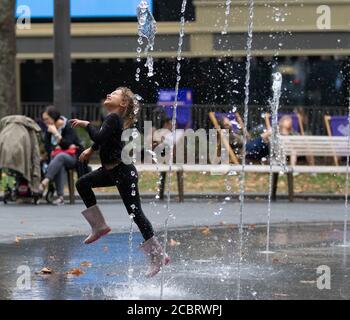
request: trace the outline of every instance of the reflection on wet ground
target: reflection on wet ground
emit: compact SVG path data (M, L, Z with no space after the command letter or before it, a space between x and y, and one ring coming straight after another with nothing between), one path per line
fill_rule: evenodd
M238 265L238 228L234 225L186 230L174 230L169 233L170 244L169 251L172 257L172 264L164 270L165 282L164 299L237 299L238 282L240 282L240 299L350 299L350 268L347 260L350 253L350 248L336 247L342 241L342 226L338 224L291 224L273 226L271 230L271 248L275 253L267 256L258 252L265 249L266 230L264 226L246 226L244 238L244 254L239 280ZM146 266L146 259L136 248L142 239L138 233L134 235L133 266L133 279L128 281L128 234L113 234L90 246L82 245L82 237L59 238L23 241L18 243L0 245L0 299L160 299L160 275L150 281L142 276ZM329 266L331 273L331 289L318 290L318 280L317 268L322 265ZM17 282L24 283L17 272L19 267L24 265L30 267L30 290L18 287ZM65 274L76 267L85 273L78 276ZM54 273L47 275L35 274L45 267L51 268Z

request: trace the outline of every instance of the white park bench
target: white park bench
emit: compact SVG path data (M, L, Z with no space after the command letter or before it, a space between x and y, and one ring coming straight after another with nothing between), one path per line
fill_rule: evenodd
M333 156L344 157L349 152L347 142L347 137L310 136L280 136L280 142L285 156L293 156L335 157ZM336 166L332 165L326 166L317 166L301 165L293 166L287 165L284 172L281 166L277 165L272 165L272 173L274 174L273 185L272 199L276 200L277 183L278 175L282 172L287 175L288 189L288 197L289 201L293 201L294 196L293 177L293 173L324 173L345 174L347 170L346 166ZM233 174L242 172L242 165L238 164L216 165L202 165L198 164L192 165L172 165L172 171L177 173L179 200L181 203L184 199L184 191L183 172L205 172L216 175L223 175L231 173ZM146 172L169 172L169 165L164 164L160 165L152 164L138 164L136 167L139 173ZM270 165L245 165L245 172L250 173L264 173L266 174L270 172ZM100 165L91 165L92 169L97 169Z
M348 137L322 136L309 136L280 136L280 140L284 153L288 156L303 156L326 157L345 157L349 153L348 146Z
M306 135L302 136L280 136L279 138L284 156L291 156L320 157L333 157L331 158L346 157L349 153L348 137L322 136L311 136ZM345 174L347 170L346 166L333 165L321 166L314 166L305 165L303 166L288 166L289 170L293 173L318 173ZM292 181L288 182L293 186L293 175L290 175L289 179ZM273 179L278 179L278 173L276 173L277 177ZM274 198L276 194L274 190Z
M178 190L178 194L179 202L184 202L184 184L183 173L188 172L199 172L201 173L206 172L215 175L238 174L242 171L242 165L232 164L228 165L203 165L199 164L189 165L183 164L185 165L172 165L172 172L177 173ZM137 164L136 166L138 173L147 172L169 172L169 165L164 164L160 165L150 164ZM245 172L250 173L270 173L270 165L245 165ZM287 167L286 173L288 177L288 190L289 200L292 201L293 197L292 173L291 169ZM280 166L272 166L272 173L280 173L282 169ZM100 166L98 165L90 165L94 171L96 169Z

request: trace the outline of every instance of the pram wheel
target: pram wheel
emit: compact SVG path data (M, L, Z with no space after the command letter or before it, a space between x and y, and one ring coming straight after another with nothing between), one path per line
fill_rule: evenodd
M7 204L9 199L7 194L5 192L3 199L4 204Z
M14 201L13 198L13 194L11 188L8 186L7 186L5 191L4 194L3 200L4 204L7 204L10 200L10 202L13 201Z

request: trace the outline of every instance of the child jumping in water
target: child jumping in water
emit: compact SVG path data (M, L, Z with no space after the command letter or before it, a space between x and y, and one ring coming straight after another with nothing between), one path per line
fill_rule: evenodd
M87 208L82 213L92 228L91 234L85 239L84 243L89 244L108 234L112 230L106 223L104 218L99 208L96 204L96 200L93 188L112 186L117 186L118 190L129 215L132 215L134 221L137 225L144 239L140 247L150 259L150 266L146 274L147 277L152 277L160 271L162 266L170 263L170 258L164 255L162 247L155 235L151 224L145 215L141 207L141 203L138 188L138 174L134 164L126 164L122 162L121 155L124 144L121 138L123 130L132 127L136 120L136 112L139 107L138 103L132 91L125 87L120 87L110 94L107 95L104 106L108 113L99 131L95 128L87 121L76 119L69 120L74 128L79 127L86 128L87 131L94 144L80 155L79 160L84 161L88 160L95 151L99 150L99 154L102 167L83 176L77 181L76 186L78 192Z

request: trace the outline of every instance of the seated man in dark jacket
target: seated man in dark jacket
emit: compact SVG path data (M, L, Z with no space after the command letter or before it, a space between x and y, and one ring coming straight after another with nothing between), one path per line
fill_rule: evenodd
M65 170L75 168L77 163L77 159L82 149L82 144L75 131L71 126L67 119L58 112L54 106L48 106L42 114L42 119L48 128L45 134L45 148L50 161L48 166L46 175L40 186L40 191L43 193L51 180L55 182L58 197L54 204L59 205L64 204L64 186Z

